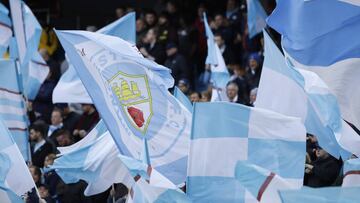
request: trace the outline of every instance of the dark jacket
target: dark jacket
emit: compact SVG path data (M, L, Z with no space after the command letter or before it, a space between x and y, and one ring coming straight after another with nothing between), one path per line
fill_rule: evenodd
M172 71L171 73L175 80L175 85L181 79L185 78L188 79L189 77L188 70L188 66L185 57L178 53L177 53L173 55L175 56L171 56L166 60L164 65Z
M147 49L148 54L154 57L155 58L155 62L159 64L163 64L166 58L166 54L164 46L161 43L157 42L151 47L150 44L145 46L146 51Z
M34 150L34 146L31 147L31 150L32 164L38 167L42 168L44 165L44 161L46 156L54 151L53 148L52 144L50 144L47 140L44 145L42 145L35 153Z
M307 182L307 186L314 187L320 187L331 186L334 182L339 174L341 166L338 160L331 156L327 157L327 158L314 161L312 165L314 166L311 173L308 176Z

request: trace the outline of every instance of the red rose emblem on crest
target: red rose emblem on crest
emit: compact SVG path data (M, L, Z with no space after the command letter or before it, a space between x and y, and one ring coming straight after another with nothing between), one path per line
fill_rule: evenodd
M144 121L143 112L141 110L134 107L129 107L127 108L129 115L130 113L131 118L133 119L135 123L139 128L143 126L144 125Z

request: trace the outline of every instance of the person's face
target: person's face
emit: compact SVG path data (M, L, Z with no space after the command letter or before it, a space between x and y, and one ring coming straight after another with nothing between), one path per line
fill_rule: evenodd
M257 93L256 95L256 93L252 93L251 95L250 93L250 103L253 104L256 100Z
M215 36L214 39L217 45L220 47L224 44L224 41L221 36Z
M114 11L116 12L116 17L119 18L120 18L125 15L125 13L124 9L120 8L118 8Z
M53 159L48 157L49 156L46 156L44 162L44 166L47 167L50 165L51 165L55 162L54 161Z
M167 12L171 13L175 13L176 11L176 7L173 3L169 2L168 2L166 6L166 8Z
M190 95L190 98L191 102L199 102L200 100L200 98L198 94L196 93L194 93Z
M150 13L149 13L145 15L145 20L147 24L151 26L155 24L156 19L154 14Z
M151 28L147 33L146 36L146 40L149 44L150 43L156 39L156 37L154 32Z
M33 129L31 129L30 132L30 140L33 141L37 141L40 136L40 132L37 132Z
M145 27L145 24L143 20L139 19L136 21L136 31L138 32L142 31Z
M82 109L84 113L86 113L90 112L91 109L91 105L87 104L82 104Z
M177 48L175 47L171 48L166 50L167 56L171 56L175 54L177 52Z
M48 189L45 189L47 188L42 186L38 188L39 193L41 198L43 198L43 199L49 196L49 192Z
M37 173L36 175L35 168L31 167L30 169L29 167L29 170L35 183L39 181L40 179L39 175Z
M235 8L236 4L235 0L228 0L227 5L227 9L229 10L233 10Z
M316 156L319 158L326 158L327 154L328 154L325 150L321 149L317 149L316 152Z
M250 59L249 62L249 66L252 70L256 70L258 65L257 61L254 59Z
M54 125L58 125L62 123L62 120L61 113L57 111L53 111L51 117L51 123Z
M180 90L184 93L186 93L188 89L186 85L181 83L178 85L178 86Z
M210 99L207 94L202 94L201 96L201 100L199 101L203 102L207 102L211 100Z
M68 146L70 142L68 137L65 135L60 135L56 137L56 140L59 146L61 147Z
M215 23L216 27L219 27L223 25L224 21L223 16L219 15L216 15L214 21L215 19Z
M230 85L227 87L227 91L226 92L229 99L234 99L236 97L237 93L237 87L234 85Z
M168 19L166 17L162 16L160 16L158 22L160 25L163 25L167 23Z
M205 13L205 7L203 6L199 6L197 10L197 13L200 18L204 17L203 16L204 11Z

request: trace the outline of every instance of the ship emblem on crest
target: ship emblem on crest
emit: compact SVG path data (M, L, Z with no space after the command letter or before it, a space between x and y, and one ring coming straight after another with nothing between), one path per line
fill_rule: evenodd
M151 118L153 114L152 107L152 102L149 84L148 85L148 80L146 75L132 75L124 73L119 71L108 81L111 87L112 91L115 95L123 109L123 111L126 115L127 118L133 127L145 135L148 126Z

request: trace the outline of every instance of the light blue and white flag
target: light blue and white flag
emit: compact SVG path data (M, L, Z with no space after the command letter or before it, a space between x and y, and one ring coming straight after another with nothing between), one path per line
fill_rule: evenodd
M260 202L267 203L282 203L278 193L279 190L283 190L298 189L299 186L295 185L272 172L256 165L252 164L247 161L240 161L236 164L235 175L236 179Z
M70 146L72 149L66 151L62 150L60 157L55 160L53 165L50 168L55 170L65 183L75 183L82 179L88 183L87 187L83 193L88 196L100 193L108 189L113 183L122 183L129 187L131 187L134 181L128 171L126 167L118 156L119 152L109 132L106 132L92 141L86 140L80 140L81 143L74 147Z
M262 5L261 4L260 0L247 0L247 21L249 36L250 39L257 35L258 33L262 32L263 28L267 27L266 26L266 21L267 15Z
M41 56L37 51L36 52L35 50L34 55L28 65L29 70L28 71L28 76L26 80L26 82L24 86L24 91L28 100L33 100L35 99L42 84L45 80L47 77L49 73L49 67L42 57Z
M188 203L192 202L189 197L187 197L185 193L184 193L178 189L173 189L175 188L170 189L166 187L162 187L154 186L150 183L146 182L145 179L141 178L135 183L136 184L132 187L132 191L131 191L127 201L129 203L158 203L162 202L183 203Z
M350 159L346 161L345 160L343 171L344 177L343 175L343 180L342 187L360 187L360 159L358 158L354 159Z
M180 101L186 108L187 110L188 108L189 112L192 112L192 104L188 97L177 87L175 85L174 90L174 97L178 99L178 101Z
M360 1L352 0L309 1L297 0L293 1L280 1L268 20L269 25L282 34L282 45L286 55L295 67L310 70L318 74L329 87L338 99L342 117L347 121L353 124L360 130L360 88L355 88L358 84L358 80L360 73L360 42L357 35L360 31Z
M121 154L140 160L143 144L143 139L147 139L152 166L176 184L183 182L186 176L186 169L191 121L191 115L167 90L168 86L173 79L168 69L144 58L134 48L131 44L119 38L100 34L82 31L56 31L60 41L94 102L96 107L107 126Z
M265 57L255 106L275 111L287 115L301 118L306 128L307 132L316 136L320 145L334 157L339 158L341 152L345 158L348 158L349 153L342 153L343 151L339 144L348 151L356 154L360 154L360 139L347 123L342 120L336 96L332 94L325 83L314 73L293 67L289 63L287 65L284 57L266 32L264 32L265 46Z
M76 72L71 62L67 71L63 74L55 88L53 92L53 103L93 103L84 86ZM132 12L97 31L97 33L101 33L114 36L119 37L129 42L134 45L134 52L139 52L136 48L135 44L136 40L135 17L135 13Z
M8 15L9 13L8 9L2 4L0 2L0 58L2 58L8 47L10 43L10 40L12 36L12 27L11 29L12 24L10 19Z
M289 191L284 190L279 192L281 197L282 203L303 203L307 202L326 203L358 203L359 199L360 187L351 187L347 188L341 187L334 187L316 188L304 187L299 190L287 190Z
M17 195L12 191L6 187L0 184L0 199L2 203L22 203L24 202L21 197Z
M228 82L229 82L230 76L222 55L218 46L215 42L213 33L212 32L208 23L205 12L204 15L204 22L207 39L208 53L205 64L209 64L211 69L211 79L213 83L214 89L212 95L211 101L225 101L228 99L227 98L224 93L225 93L225 89Z
M0 171L0 184L4 189L4 187L13 192L19 196L23 195L34 188L35 184L30 173L28 168L16 144L13 139L11 134L1 119L0 120L0 160L1 164ZM5 192L9 195L8 191Z
M26 41L24 24L23 7L23 2L20 0L9 0L10 7L11 11L11 17L13 25L13 28L17 46L18 53L20 64L27 64L23 62L25 62L26 48Z
M14 60L9 60L1 59L0 64L0 116L10 131L22 154L25 160L29 160L29 151L28 134L27 130L28 124L25 102L22 95L20 91L19 81Z
M289 117L270 111L258 108L252 108L242 105L224 102L216 102L212 103L195 103L193 110L193 125L191 139L188 168L187 193L196 202L244 202L247 197L257 200L247 192L235 177L235 171L237 162L247 160L250 162L280 175L285 179L298 187L302 186L304 173L305 141L306 134L304 126L298 118Z

